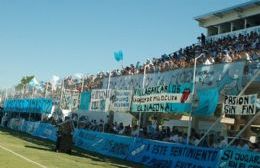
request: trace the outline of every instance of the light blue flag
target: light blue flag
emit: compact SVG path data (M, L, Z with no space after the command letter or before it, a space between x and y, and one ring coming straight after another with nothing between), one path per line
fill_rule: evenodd
M123 60L123 52L121 50L117 52L114 52L114 56L115 60L119 62L119 61Z
M80 100L80 104L79 109L87 111L89 111L89 106L91 98L91 92L82 92L80 98L81 96Z
M192 113L193 116L213 116L214 113L216 109L218 102L219 97L218 88L207 88L209 89L202 90L198 90L199 104L199 105Z

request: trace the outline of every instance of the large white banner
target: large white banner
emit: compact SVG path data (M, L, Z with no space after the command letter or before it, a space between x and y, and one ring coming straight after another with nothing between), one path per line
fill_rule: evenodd
M67 90L65 90L62 95L63 98L62 99L61 105L62 109L77 109L79 105L79 92Z
M193 85L190 83L185 83L181 85L160 85L152 87L149 87L145 89L136 89L133 97L131 109L132 112L161 112L182 113L187 113L191 111L191 92Z
M183 94L181 93L162 93L158 94L155 94L143 96L134 96L133 99L133 103L143 104L152 103L154 104L159 103L184 103L183 100ZM189 96L185 101L185 103L191 103L191 96Z
M224 101L222 110L225 114L230 115L254 115L256 112L256 106L257 94L252 94L254 95L236 96L228 96L230 95L225 96L225 100Z
M98 111L107 112L109 108L109 102L111 90L103 89L94 89L93 91L92 89L91 96L90 107L90 111Z
M112 90L110 97L110 108L108 108L112 111L117 112L125 112L130 111L132 95L132 91L130 90Z

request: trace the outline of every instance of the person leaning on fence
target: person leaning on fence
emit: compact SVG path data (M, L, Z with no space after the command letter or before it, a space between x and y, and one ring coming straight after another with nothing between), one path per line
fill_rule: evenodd
M72 136L74 129L73 125L73 121L72 120L68 120L59 125L59 128L57 134L58 136L56 146L56 151L60 152L64 152L70 154L71 154L72 144Z

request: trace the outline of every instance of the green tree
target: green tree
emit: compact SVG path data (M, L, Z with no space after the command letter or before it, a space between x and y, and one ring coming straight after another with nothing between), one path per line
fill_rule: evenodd
M18 92L19 91L23 90L26 86L27 85L28 85L31 80L36 76L33 75L31 76L25 76L21 78L23 79L21 79L19 84L18 85L17 84L15 88Z

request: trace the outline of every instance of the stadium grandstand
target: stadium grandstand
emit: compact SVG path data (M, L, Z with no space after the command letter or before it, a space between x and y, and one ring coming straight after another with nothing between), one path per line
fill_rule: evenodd
M207 29L207 35L202 34L198 36L199 43L184 47L176 51L150 59L143 63L138 62L109 72L101 72L95 75L79 76L72 75L54 82L37 83L35 78L33 83L27 85L21 90L14 89L9 92L1 92L2 105L1 112L1 126L28 133L35 136L53 141L59 141L64 128L60 129L59 124L71 122L74 132L73 137L74 145L85 150L141 164L150 167L182 167L211 165L208 167L237 167L243 165L250 167L259 168L260 134L260 101L259 97L260 93L260 0L252 0L245 3L202 15L194 18L202 28ZM237 163L231 153L241 157ZM245 157L258 158L258 161L251 159ZM65 127L65 131L72 128ZM192 163L188 163L189 158Z

